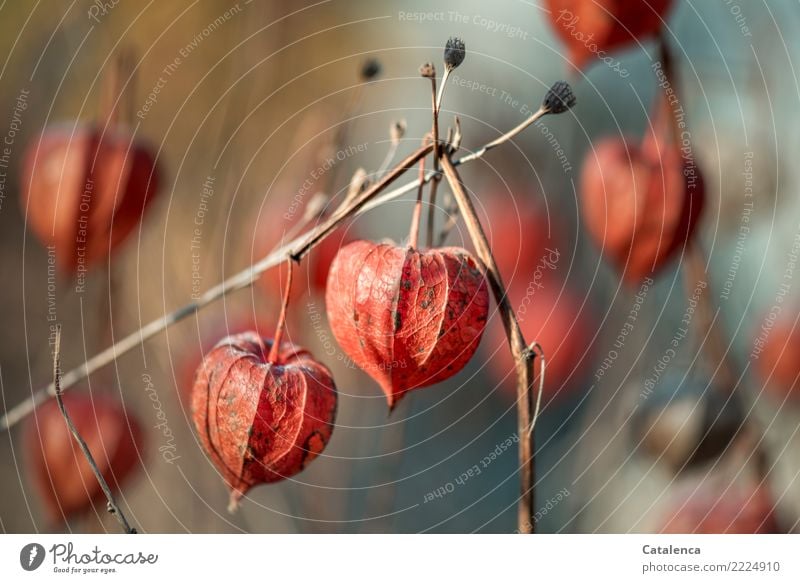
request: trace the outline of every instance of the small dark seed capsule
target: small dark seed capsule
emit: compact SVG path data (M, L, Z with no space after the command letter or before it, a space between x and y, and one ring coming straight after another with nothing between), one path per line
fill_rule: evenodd
M371 58L366 61L362 66L361 75L364 80L370 80L378 76L381 72L381 67L380 63L377 59Z
M445 45L444 54L444 62L448 69L454 69L461 65L465 57L465 45L463 41L456 37L450 37Z
M419 71L421 76L425 78L435 78L436 74L435 68L432 63L426 63L421 65Z
M547 109L551 113L559 114L566 111L575 105L576 99L569 84L564 81L557 81L548 91L543 102L543 107Z

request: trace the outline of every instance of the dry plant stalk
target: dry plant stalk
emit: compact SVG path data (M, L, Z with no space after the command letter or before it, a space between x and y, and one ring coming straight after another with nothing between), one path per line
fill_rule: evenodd
M136 534L136 529L131 527L123 512L116 502L112 492L97 465L86 443L78 431L67 411L63 401L60 379L61 375L60 362L61 324L57 324L56 328L53 364L53 383L56 401L72 435L78 444L102 490L107 500L107 511L115 516L126 534Z
M520 438L519 464L521 491L518 507L518 533L534 532L534 426L538 412L544 375L544 358L537 343L526 344L515 314L508 300L506 291L483 229L457 170L458 166L479 159L490 150L509 141L546 114L562 114L576 103L568 83L556 82L547 93L541 107L519 125L474 152L453 160L451 144L440 144L438 138L438 114L448 74L463 61L465 51L463 43L457 39L450 39L445 49L445 73L437 95L432 104L434 118L432 131L433 141L424 143L366 190L345 199L332 215L312 229L274 250L259 261L208 290L196 300L147 324L61 377L57 343L53 382L7 412L0 420L0 430L8 430L48 398L55 395L74 435L91 465L108 500L109 511L115 515L126 532L135 533L117 505L109 488L100 474L85 443L77 433L63 406L62 392L169 327L232 292L250 287L262 273L287 261L296 263L345 221L415 189L421 194L423 186L433 180L432 195L443 174L437 169L441 164L485 271L500 311L510 348L514 357L518 381L517 388L518 431ZM421 165L419 178L389 192L383 192L405 172L417 164ZM539 392L535 402L532 393L534 360L537 355L542 359ZM424 158L434 153L434 171L424 172ZM431 71L432 82L435 96L435 71ZM428 229L430 238L432 223L429 219Z
M482 263L501 316L510 349L514 358L517 376L517 430L520 441L518 455L521 491L518 507L518 531L524 534L533 533L534 529L533 517L534 511L534 484L535 478L533 420L531 390L534 379L533 367L535 354L527 345L514 311L508 299L507 292L487 238L471 200L465 189L461 178L449 157L443 156L441 160L444 172L459 208L459 212L464 218L471 240Z

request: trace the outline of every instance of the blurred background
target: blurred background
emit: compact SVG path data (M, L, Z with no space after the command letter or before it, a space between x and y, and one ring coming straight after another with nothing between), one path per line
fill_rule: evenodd
M441 118L442 134L460 117L464 151L475 150L535 112L551 83L566 78L574 87L578 105L565 115L549 117L462 171L490 237L528 340L538 339L548 357L544 405L536 429L536 527L541 532L795 532L800 520L800 389L795 385L800 369L793 342L800 308L800 288L793 275L800 249L798 178L793 156L798 150L798 3L677 0L659 10L688 135L678 135L704 178L704 210L692 232L655 222L658 245L675 248L655 272L630 279L613 241L606 247L587 199L587 165L612 168L597 144L608 137L631 146L657 130L655 109L663 90L652 64L660 58L655 37L632 29L603 59L579 59L557 5L578 14L580 2L344 2L83 2L13 3L0 6L0 135L4 141L0 169L0 388L5 411L52 380L52 322L63 325L62 367L67 371L147 322L177 308L266 253L297 223L312 195L324 192L326 204L338 204L359 168L371 175L415 149L430 127L430 88L417 69L430 60L441 74L442 47L449 35L464 38L468 55L447 84ZM513 532L516 528L517 474L514 372L495 307L477 356L450 381L410 393L390 416L378 385L340 353L324 317L325 266L342 240L406 238L413 202L413 193L357 217L307 260L296 279L287 335L331 368L340 392L336 428L322 456L294 478L252 489L237 514L227 514L227 489L198 443L187 396L201 355L228 332L254 328L271 337L280 306L281 270L185 319L70 390L111 399L125 409L115 427L130 435L133 422L141 429L118 497L132 523L145 532ZM86 269L53 269L53 254L31 220L42 209L26 190L27 166L45 128L75 128L109 120L158 158L158 187L143 213L139 204L124 240ZM39 475L45 443L40 414L0 435L0 527L3 532L116 531L102 503L65 514L48 506L46 491L76 469L71 448ZM686 198L683 187L638 208L639 219L607 205L601 227L657 216ZM447 237L447 244L471 247L461 220ZM77 476L69 486L86 495L92 478ZM391 127L402 120L406 127L394 153ZM441 227L450 213L441 194L435 218ZM363 68L373 58L381 64L378 76L365 78ZM604 174L609 198L626 185Z

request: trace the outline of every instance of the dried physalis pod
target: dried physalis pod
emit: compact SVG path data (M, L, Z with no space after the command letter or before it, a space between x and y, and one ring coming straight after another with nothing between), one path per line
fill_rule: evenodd
M41 498L48 516L53 523L58 523L75 514L89 509L94 502L105 500L102 490L88 462L75 441L55 400L45 402L28 420L24 436L29 473L34 486ZM113 490L118 490L140 463L143 435L137 422L118 402L104 395L91 396L72 391L63 395L63 402L79 433L86 443L104 479Z
M600 141L588 152L581 174L580 196L583 218L588 231L601 251L621 272L627 283L634 285L655 274L680 250L690 241L699 221L705 197L702 175L691 156L684 156L674 136L664 98L661 107L657 110L654 126L641 145L619 138L608 138Z
M405 119L401 119L393 121L390 127L390 137L392 145L398 145L405 135L407 128L407 123Z
M362 369L379 383L392 409L407 391L435 384L456 374L470 359L478 346L487 318L489 299L485 278L474 258L464 249L452 247L426 250L361 240L343 247L331 265L326 292L326 307L332 332L345 353Z
M222 475L231 492L229 510L233 511L249 489L259 484L274 482L290 477L301 471L323 451L332 434L337 400L336 390L330 371L304 349L288 342L279 342L277 349L273 351L273 341L251 331L224 338L206 356L197 372L192 393L192 407L194 423L205 450Z
M547 15L553 30L567 46L570 59L575 66L580 68L586 63L594 59L608 59L606 52L633 44L639 39L656 34L663 25L663 20L673 0L547 0Z
M744 433L745 421L745 410L738 394L713 385L701 377L696 378L683 371L669 371L656 382L651 377L645 380L643 388L639 387L638 399L631 425L633 441L654 459L665 463L676 473L714 462L733 446L738 437Z
M176 376L178 395L182 402L188 406L191 402L191 396L196 374L206 354L216 345L220 338L251 331L266 335L274 333L276 326L275 318L263 317L252 312L231 314L226 312L223 317L218 315L203 318L198 320L196 328L193 327L179 353L176 368Z
M83 272L109 255L138 225L145 209L152 201L157 190L159 174L153 150L132 133L120 128L104 128L93 125L70 125L49 127L29 144L25 154L21 185L22 207L27 223L44 245L55 245L57 262L62 273Z

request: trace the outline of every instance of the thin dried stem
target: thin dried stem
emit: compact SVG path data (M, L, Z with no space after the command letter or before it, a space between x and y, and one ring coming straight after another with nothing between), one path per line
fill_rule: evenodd
M385 173L395 156L398 150L399 146L399 142L392 141L388 149L385 157L375 174L376 177L381 177Z
M439 158L441 154L441 147L439 141L439 128L438 123L440 102L446 80L449 75L449 69L445 69L445 73L442 82L439 97L437 97L436 84L436 79L435 75L431 76L432 118L432 133L434 145L434 156L433 161L434 179L431 185L430 194L430 201L428 209L426 242L429 248L434 244L435 214L437 191L441 176L439 169Z
M437 113L437 115L440 110L447 81L452 70L450 67L446 67L443 75L441 85L440 83L438 94L437 94L434 106Z
M135 534L136 530L131 527L123 512L117 504L111 490L98 467L86 443L80 435L67 411L62 398L60 360L61 327L59 323L56 327L54 356L53 363L53 383L57 404L63 416L72 435L79 446L99 484L107 500L107 507L110 513L115 516L126 534Z
M441 172L437 169L431 173L432 178L430 191L428 213L426 233L426 238L427 246L430 247L434 245L435 217L437 194L438 187L441 180Z
M364 211L367 203L421 159L431 153L433 147L430 143L411 154L394 168L390 173L351 202L347 207L339 209L330 217L309 232L283 245L252 265L206 291L196 300L147 324L91 358L61 377L61 388L65 390L171 326L230 293L251 286L263 272L289 259L298 261L347 219ZM33 397L16 405L0 419L0 430L6 430L12 427L47 399L55 395L55 384L51 384L35 393ZM395 197L407 191L405 187L397 190ZM412 184L418 185L418 180Z
M281 308L271 349L268 358L268 362L275 363L277 359L280 349L280 345L285 328L288 308L293 278L294 264L294 260L287 260L287 280Z
M322 193L316 193L306 206L303 215L299 221L286 230L281 238L279 245L272 250L279 248L281 244L291 241L309 228L313 221L317 221L326 214L327 195Z
M131 95L135 95L136 83L136 59L132 48L129 46L119 49L110 62L109 69L103 82L103 95L100 109L105 128L114 128L120 125L131 125L135 117L135 107Z
M539 358L540 366L539 383L534 410L528 434L532 435L535 429L535 426L539 416L544 387L546 367L546 360L544 352L540 344L534 341L528 348L530 352Z
M502 278L488 241L473 204L454 165L446 155L441 160L443 169L479 258L483 264L504 325L509 346L514 359L517 376L517 432L520 441L519 454L519 464L521 492L518 507L518 529L520 533L529 534L534 532L534 480L535 476L534 451L534 436L530 429L532 421L531 400L531 389L534 379L533 368L534 352L528 348L516 316L510 304Z
M464 156L458 160L462 163L468 162L481 157L490 150L512 139L532 124L542 117L551 112L544 107L540 107L539 109L513 129L491 142L490 142L474 153Z
M454 205L452 200L446 201L445 202L445 209L447 213L447 219L445 223L439 231L438 239L436 245L440 247L445 245L446 241L452 230L457 224L459 215L457 205Z
M409 246L414 249L418 248L419 230L421 215L423 191L424 191L425 161L424 157L419 164L419 185L416 202L413 211L409 235Z
M422 179L417 179L386 193L380 194L405 171L431 152L433 148L432 144L416 151L401 162L388 174L347 205L339 209L323 223L306 234L283 245L252 265L206 291L196 300L147 324L68 372L61 378L62 388L67 389L169 327L228 294L251 286L262 273L291 257L299 259L321 240L327 236L347 218L364 213L417 188L431 181L438 173L431 171ZM33 397L16 405L0 419L0 431L11 428L48 398L54 396L54 383L34 393ZM453 168L480 158L493 148L507 142L551 110L543 106L527 120L475 152L447 163Z

